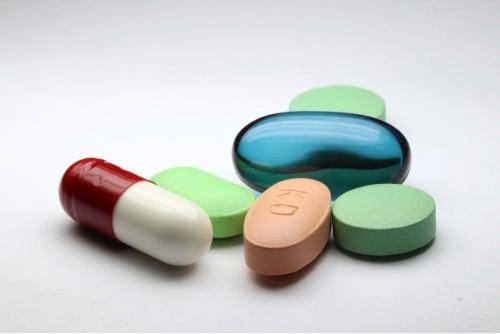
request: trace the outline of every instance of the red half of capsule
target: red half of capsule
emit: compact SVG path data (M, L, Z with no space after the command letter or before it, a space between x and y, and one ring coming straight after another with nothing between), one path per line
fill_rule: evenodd
M102 233L114 239L117 239L113 229L113 210L119 198L125 190L135 183L141 181L146 181L146 179L125 170L102 159L92 158L85 158L74 163L67 169L61 181L59 189L59 195L62 206L68 215L78 222Z

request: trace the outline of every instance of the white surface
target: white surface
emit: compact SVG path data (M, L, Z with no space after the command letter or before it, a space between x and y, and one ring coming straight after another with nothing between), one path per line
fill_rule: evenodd
M190 265L196 263L209 249L212 242L212 224L206 213L200 208L187 200L148 181L141 181L132 185L121 195L116 204L113 213L113 229L117 238L124 243L171 265Z
M52 1L0 1L0 104L2 229L0 241L0 330L67 330L173 330L406 331L498 331L500 324L499 132L500 56L500 1L282 1L216 2ZM294 276L275 280L258 279L245 268L241 239L216 242L198 265L185 269L173 268L131 249L116 247L76 226L64 213L58 201L57 188L62 173L73 162L85 156L98 156L146 177L171 166L192 165L237 182L230 155L233 138L242 126L259 116L285 110L291 98L308 88L336 83L363 86L380 94L387 103L387 120L400 129L410 141L414 160L406 184L417 186L432 194L437 204L437 237L431 248L415 256L395 261L373 261L352 257L331 246L312 267Z

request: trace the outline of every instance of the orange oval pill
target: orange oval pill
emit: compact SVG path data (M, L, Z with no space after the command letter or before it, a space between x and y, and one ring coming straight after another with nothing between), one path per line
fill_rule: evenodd
M329 239L331 226L331 195L327 186L317 180L302 178L297 178L278 182L262 193L249 210L244 220L244 243L245 259L249 268L255 272L266 275L282 275L294 272L302 268L314 260L321 252Z

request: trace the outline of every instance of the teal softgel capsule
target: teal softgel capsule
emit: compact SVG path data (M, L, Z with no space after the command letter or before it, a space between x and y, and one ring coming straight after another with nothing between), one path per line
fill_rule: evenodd
M362 186L379 183L402 183L409 172L411 160L410 146L402 133L390 124L375 118L354 114L331 112L302 112L298 111L273 114L255 120L244 127L237 135L233 144L232 157L237 173L243 182L258 191L263 191L277 182L292 178L309 178L318 180L328 186L334 199L346 191Z

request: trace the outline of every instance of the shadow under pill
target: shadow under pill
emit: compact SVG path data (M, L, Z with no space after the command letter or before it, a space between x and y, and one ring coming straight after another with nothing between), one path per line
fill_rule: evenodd
M388 255L384 256L364 255L352 252L348 250L344 249L334 242L334 248L346 255L352 258L363 261L367 261L377 263L387 263L392 262L403 261L417 256L431 248L434 243L436 238L433 238L427 245L404 254Z
M188 275L195 271L196 264L185 266L175 266L167 264L141 252L127 245L116 240L111 239L103 235L84 226L68 220L64 223L66 231L72 238L85 241L83 242L97 248L101 251L110 254L122 263L131 263L136 267L143 268L147 271L154 273L158 276L172 278L180 278Z
M227 238L214 238L211 245L211 249L224 248L228 247L241 246L243 245L243 235L241 234L239 235Z
M167 277L170 279L180 279L189 275L196 271L197 265L195 264L184 266L176 266L170 265L154 258L150 256L139 251L133 250L127 257L127 259L131 259L137 267L142 267L147 271L152 272L163 278Z
M80 224L78 224L73 221L68 220L65 224L67 230L71 237L80 240L84 240L85 242L103 250L114 253L127 251L129 248L128 246L122 243L117 240L114 240L95 231Z
M297 271L289 274L276 276L271 276L263 275L252 272L249 273L252 277L252 280L260 286L267 289L276 289L285 288L300 281L309 275L309 274L319 262L321 262L325 255L329 251L332 246L332 240L330 239L325 246L321 253L310 263L308 265Z

